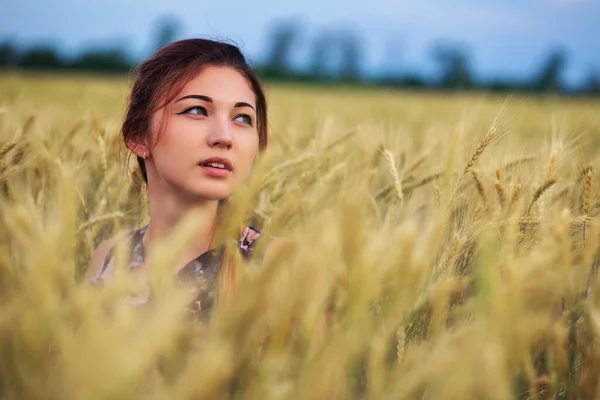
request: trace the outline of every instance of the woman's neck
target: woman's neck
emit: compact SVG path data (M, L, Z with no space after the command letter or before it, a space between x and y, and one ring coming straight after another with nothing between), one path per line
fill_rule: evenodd
M147 232L144 236L144 247L151 248L152 244L162 240L169 236L177 226L181 219L191 212L198 217L197 229L193 237L195 238L182 253L178 263L180 267L207 251L211 248L217 220L218 201L185 200L173 193L157 193L149 188L149 212L150 220Z

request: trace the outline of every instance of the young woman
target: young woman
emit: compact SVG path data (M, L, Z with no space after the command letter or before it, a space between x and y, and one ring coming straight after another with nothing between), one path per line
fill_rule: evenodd
M110 277L113 272L114 255L112 249L119 240L128 240L131 249L129 269L143 271L145 258L154 243L168 236L183 216L192 210L199 215L196 238L184 251L173 272L177 280L195 283L197 300L189 310L203 314L211 308L217 292L231 284L232 268L227 251L214 245L213 241L221 204L248 176L258 155L267 145L267 103L261 85L238 48L230 44L202 39L187 39L168 44L139 65L122 130L125 145L135 155L148 190L149 208L149 224L139 229L120 233L99 245L93 256L85 279L97 285ZM242 256L248 256L259 233L255 228L245 227L237 244ZM148 295L139 295L131 299L136 304L148 302Z

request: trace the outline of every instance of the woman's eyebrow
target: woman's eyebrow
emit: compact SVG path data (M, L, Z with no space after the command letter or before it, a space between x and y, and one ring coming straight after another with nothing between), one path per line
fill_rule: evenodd
M255 108L250 104L245 102L239 102L234 105L234 108L243 107L247 107L251 108L256 112Z
M190 98L202 100L208 102L213 103L213 99L207 96L201 95L193 94L191 95L187 95L182 97L175 101L176 102L178 102L186 99L190 99Z
M187 95L182 97L174 102L178 102L187 99L197 99L212 103L214 103L213 99L210 97L204 95L194 94L190 94L192 95ZM248 107L253 109L256 113L255 107L250 104L246 102L237 102L234 106L234 108L244 107Z

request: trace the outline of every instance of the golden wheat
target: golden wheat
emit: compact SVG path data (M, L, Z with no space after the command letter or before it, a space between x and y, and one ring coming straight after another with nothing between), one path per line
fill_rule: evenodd
M186 219L173 236L151 251L148 277L126 273L126 246L116 246L115 279L99 289L80 282L94 247L117 232L149 222L145 188L127 176L132 172L119 155L125 154L118 130L128 85L120 78L26 76L17 74L0 76L0 399L86 398L363 399L598 398L600 295L600 201L597 190L600 150L598 102L566 99L533 100L513 111L505 99L475 94L435 95L347 88L269 87L271 135L268 148L248 182L235 193L223 222L225 231L249 221L260 221L264 236L285 236L282 240L260 242L253 261L239 265L240 283L228 304L217 304L208 323L193 321L185 310L190 294L179 290L171 278L172 263L193 232L194 218ZM144 308L133 307L124 301L131 292L152 290L153 303ZM549 129L559 123L574 129L548 143ZM576 158L571 134L575 131L585 143ZM495 173L494 189L487 193L483 181ZM491 197L497 196L503 211L492 213ZM561 185L559 193L545 202L548 192ZM368 115L355 111L371 104Z
M404 199L402 186L397 167L395 158L393 154L389 150L385 149L383 152L384 158L386 162L389 173L392 180L395 191L398 201L402 204Z
M475 186L485 206L487 207L487 198L485 190L485 188L483 185L480 174L477 170L472 170L471 173L475 182Z

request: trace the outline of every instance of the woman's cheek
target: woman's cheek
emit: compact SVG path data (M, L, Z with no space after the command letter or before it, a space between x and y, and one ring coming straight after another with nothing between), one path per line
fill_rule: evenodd
M253 167L254 163L254 154L250 153L246 153L248 154L244 154L243 161L240 166L241 168L240 181L245 181L249 176Z

